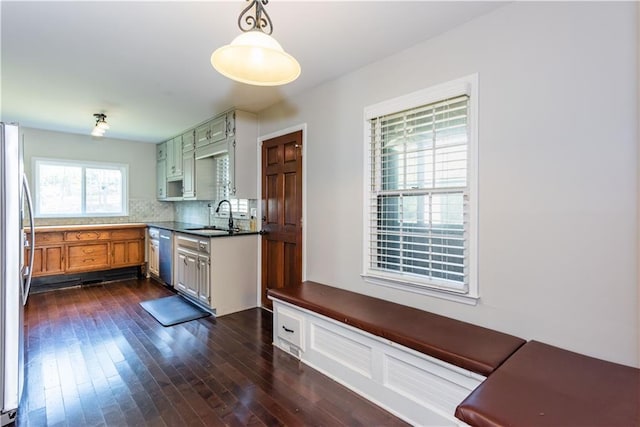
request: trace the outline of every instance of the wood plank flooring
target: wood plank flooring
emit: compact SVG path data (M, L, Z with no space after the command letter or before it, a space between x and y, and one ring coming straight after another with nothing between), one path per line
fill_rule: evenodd
M270 311L253 309L215 319L211 317L165 328L139 306L138 302L173 294L169 290L153 281L141 279L30 295L25 313L26 367L25 392L17 422L18 426L230 426L318 425L327 426L348 426L405 425L402 421L272 346L272 317Z

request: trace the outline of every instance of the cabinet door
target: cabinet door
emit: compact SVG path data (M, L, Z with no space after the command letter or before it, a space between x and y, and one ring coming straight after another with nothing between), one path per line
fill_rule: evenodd
M237 189L236 172L236 141L230 141L228 151L228 192L231 197L239 198Z
M182 167L183 167L182 163L183 143L182 136L174 138L174 147L173 145L174 152L173 156L174 158L175 168L173 171L173 176L178 177L182 176Z
M166 191L167 193L166 165L167 163L165 159L157 161L157 166L156 174L157 186L157 199L162 200L166 199L167 196Z
M214 143L220 141L225 140L227 136L227 125L226 114L220 116L213 119L210 123L210 141L208 142Z
M195 198L196 194L195 190L195 154L194 150L190 150L192 151L183 153L183 198Z
M50 247L42 247L42 258L43 274L60 274L64 272L64 253L63 246L54 246Z
M36 247L34 250L34 263L31 269L34 277L58 274L62 274L64 271L64 253L63 246L51 246L49 247ZM25 254L25 260L29 260L30 249L26 249Z
M195 298L198 296L197 273L197 254L190 251L179 248L177 249L178 259L176 270L176 281L177 279L176 287L181 291Z
M175 145L174 139L166 141L166 177L169 178L173 177L175 173L175 154L174 143Z
M154 239L150 239L148 247L148 267L149 273L154 274L152 275L159 276L159 241Z
M198 258L198 299L207 306L211 306L210 293L210 259L208 256L204 256L200 255Z
M115 241L111 243L111 252L112 254L111 267L116 268L125 266L140 265L144 261L143 252L142 240L131 240L129 241Z
M174 180L182 175L182 136L179 136L170 140L166 142L167 146L167 169L166 171L168 180Z
M193 130L191 131L186 133L182 135L182 152L185 153L195 149L195 141L194 132Z
M210 121L196 128L195 133L195 147L197 148L201 147L210 143Z
M156 145L157 160L166 160L166 150L167 146L166 141L165 143L161 143Z
M259 178L260 168L257 164L258 158L258 147L256 142L258 135L258 128L256 115L240 111L234 111L235 119L231 119L234 124L231 128L234 129L234 136L228 139L235 144L229 146L229 152L232 157L230 176L233 182L231 188L233 197L240 199L257 199L258 187L257 183ZM230 112L228 116L233 116Z
M235 122L236 114L234 110L233 112L231 112L227 113L226 118L226 134L227 138L229 138L235 136Z

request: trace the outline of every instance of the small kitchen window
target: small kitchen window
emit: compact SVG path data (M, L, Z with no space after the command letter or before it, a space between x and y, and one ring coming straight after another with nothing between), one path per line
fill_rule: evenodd
M110 216L128 216L128 165L124 164L88 162L83 161L39 158L34 158L33 163L35 198L35 216L40 218L47 217L87 217Z
M461 79L371 106L365 109L365 140L368 175L365 180L364 247L363 276L369 282L415 292L473 304L478 298L476 271L477 172L477 75Z

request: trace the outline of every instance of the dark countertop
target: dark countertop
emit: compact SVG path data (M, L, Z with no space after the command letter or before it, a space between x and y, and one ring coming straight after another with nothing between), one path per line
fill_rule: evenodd
M214 234L204 231L191 230L195 228L204 228L205 226L201 224L197 224L171 221L163 221L159 222L146 223L148 227L160 228L177 232L186 233L203 237L231 237L251 235L256 235L261 234L257 231L235 231L232 233Z

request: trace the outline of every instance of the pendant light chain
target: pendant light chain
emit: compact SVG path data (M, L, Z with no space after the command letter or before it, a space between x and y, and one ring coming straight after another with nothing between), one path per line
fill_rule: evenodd
M273 31L273 27L272 22L264 7L268 4L268 0L246 0L251 2L241 13L238 18L238 25L242 32L246 32L256 30L262 31L266 34L271 35ZM255 5L255 13L253 16L250 11Z

